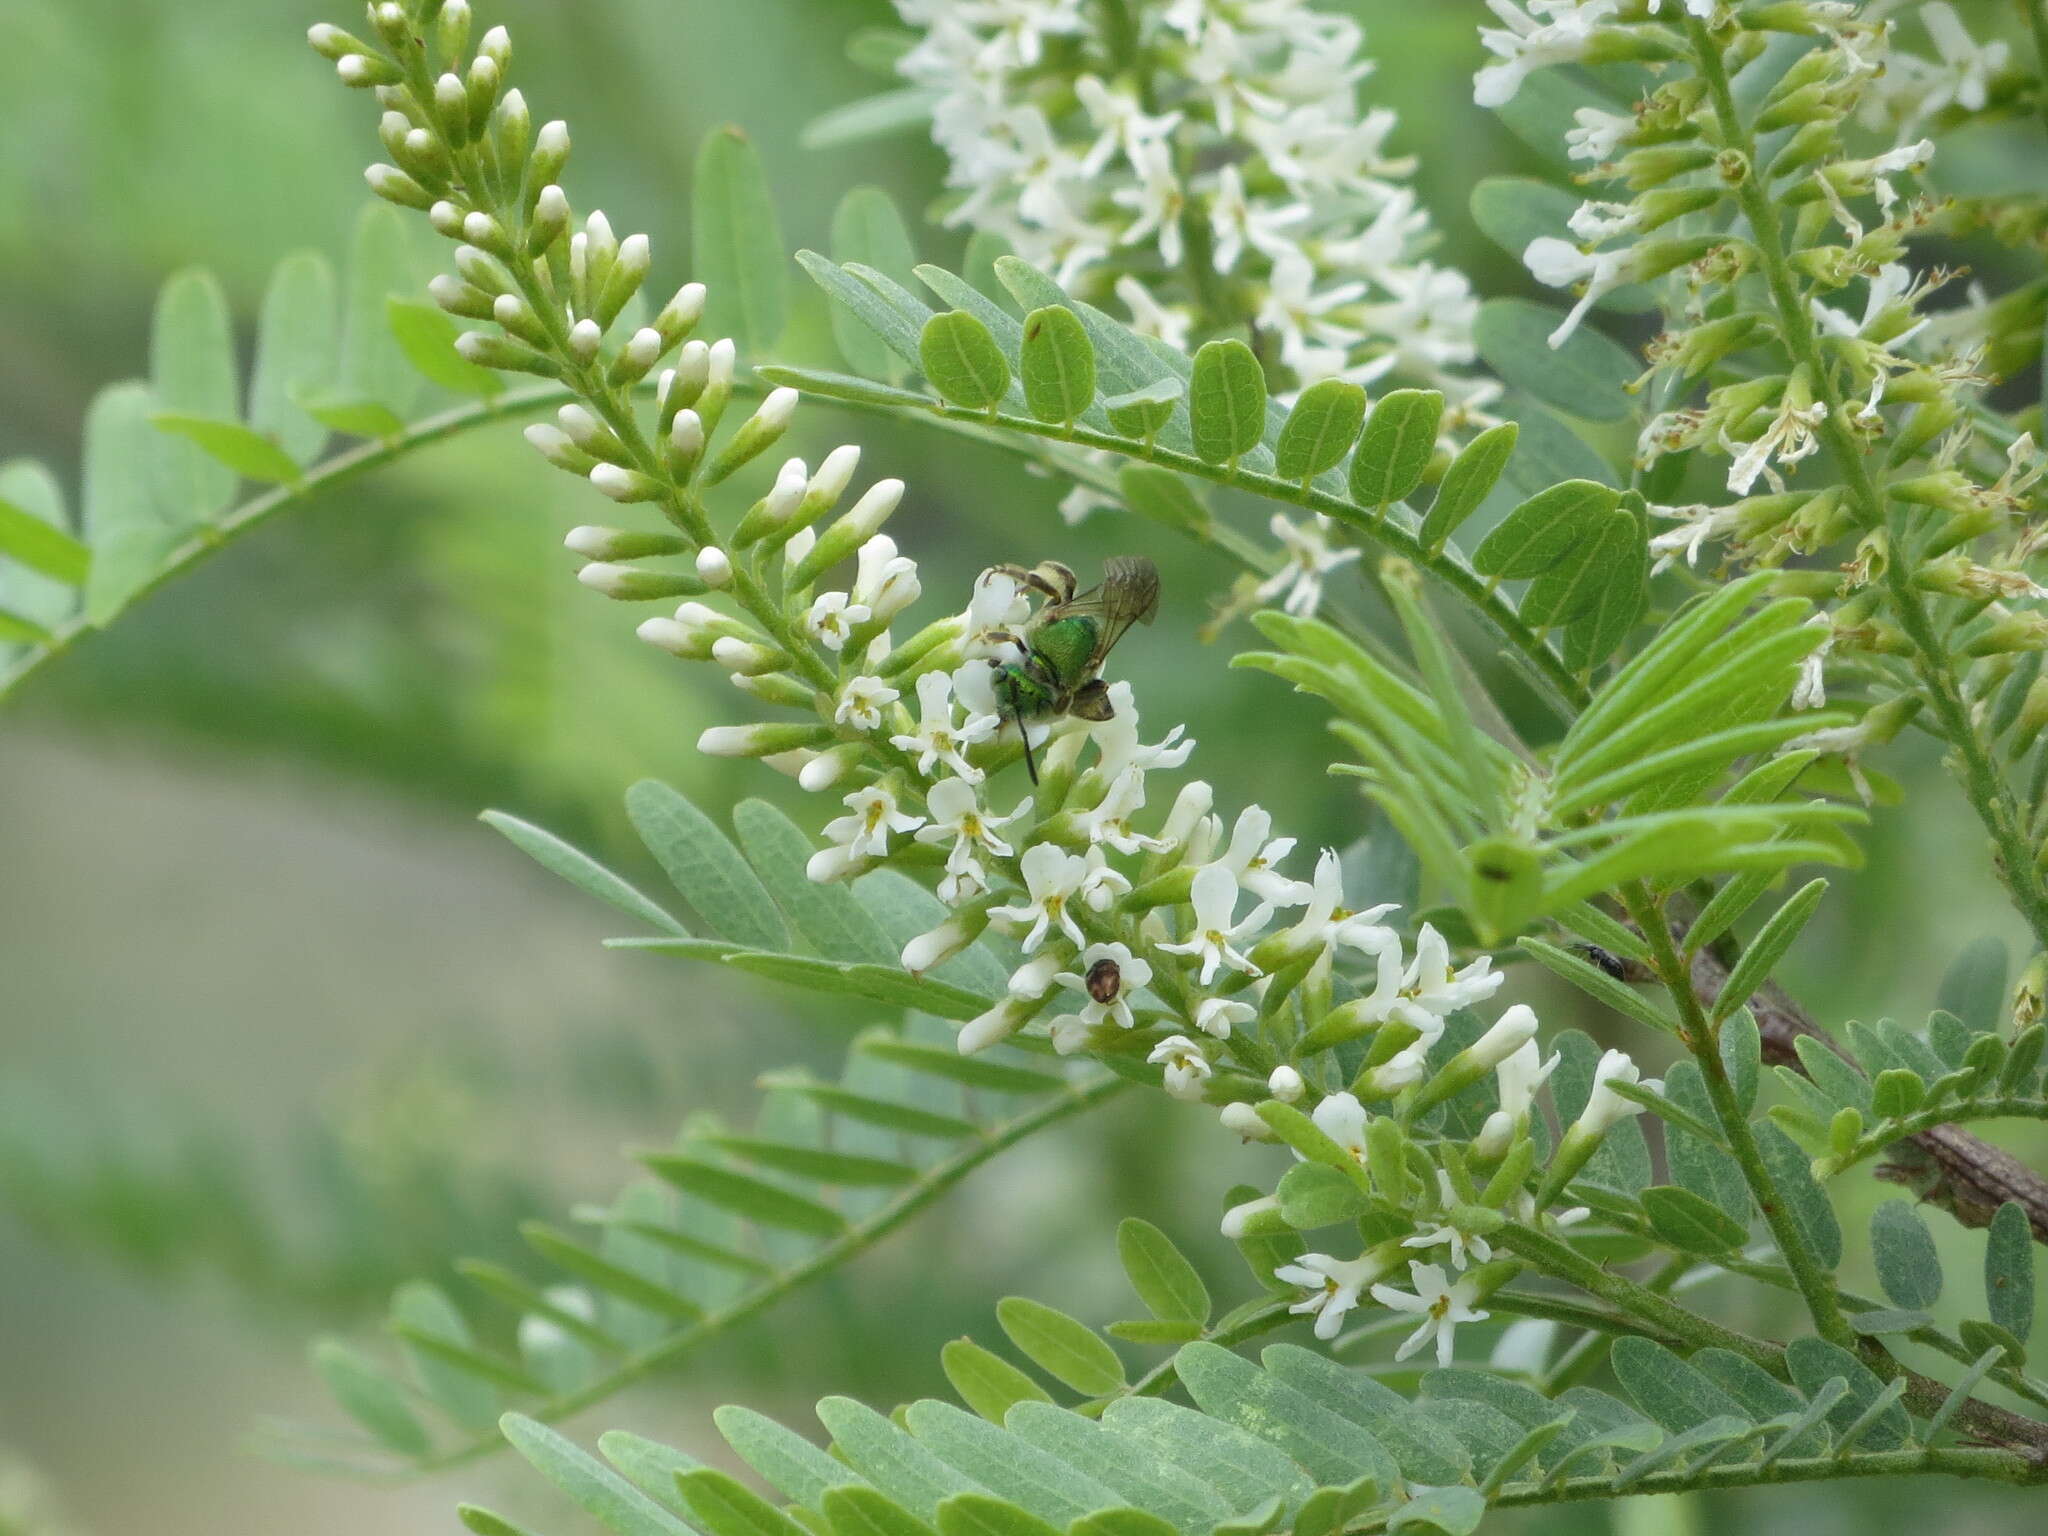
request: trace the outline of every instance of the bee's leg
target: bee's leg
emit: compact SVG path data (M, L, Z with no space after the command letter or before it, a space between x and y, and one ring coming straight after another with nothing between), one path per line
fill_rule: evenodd
M1114 718L1114 710L1110 702L1108 684L1098 677L1084 685L1073 694L1067 712L1077 718L1093 722L1103 722Z

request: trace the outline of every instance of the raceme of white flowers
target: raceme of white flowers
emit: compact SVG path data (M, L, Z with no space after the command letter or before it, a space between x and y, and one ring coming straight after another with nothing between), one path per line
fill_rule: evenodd
M1412 163L1387 151L1396 118L1383 107L1361 113L1356 91L1373 69L1357 22L1301 0L1167 0L1130 8L1130 48L1112 57L1089 3L1067 0L897 0L897 11L922 34L897 67L907 79L933 93L933 135L950 157L948 222L992 232L1063 284L1114 290L1139 328L1185 349L1198 327L1250 323L1302 386L1338 375L1366 383L1395 372L1477 410L1496 389L1470 373L1475 299L1463 274L1426 260L1431 221L1403 180ZM1230 288L1237 313L1219 317L1200 288ZM1188 273L1208 264L1221 284L1197 283Z

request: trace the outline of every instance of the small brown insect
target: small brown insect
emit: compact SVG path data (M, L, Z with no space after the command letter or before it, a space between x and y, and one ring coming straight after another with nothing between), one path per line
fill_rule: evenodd
M1118 963L1114 959L1104 958L1096 961L1089 969L1084 980L1085 988L1092 1001L1105 1006L1114 1002L1119 995L1121 987L1121 973Z

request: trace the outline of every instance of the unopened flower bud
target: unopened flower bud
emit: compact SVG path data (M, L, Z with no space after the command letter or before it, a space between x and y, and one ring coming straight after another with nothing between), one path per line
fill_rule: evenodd
M1273 1132L1251 1103L1236 1101L1223 1106L1218 1115L1224 1128L1248 1141L1271 1141L1276 1139ZM1246 1207L1237 1207L1224 1218L1227 1224L1233 1214Z
M529 171L534 183L545 185L557 182L570 153L571 141L566 123L560 120L552 120L539 128L529 163Z
M654 500L662 494L663 488L660 482L638 471L616 464L599 462L589 473L588 478L594 487L613 500L624 503Z
M783 435L795 410L799 397L794 389L783 387L772 390L751 418L740 427L705 470L705 484L715 485L764 451Z
M536 201L527 236L527 252L530 257L543 256L568 230L572 215L567 196L559 185L550 182L541 189Z
M673 346L685 338L701 319L706 301L706 288L702 282L691 282L682 286L656 316L652 324L661 334L666 345Z
M413 178L394 166L376 162L365 169L365 179L373 193L380 198L397 205L422 210L431 208L433 200L424 188Z
M454 61L468 55L472 16L469 0L445 0L437 18L437 44L441 58Z
M481 139L486 130L503 85L503 69L489 54L480 54L471 63L466 79L468 133L471 140Z
M405 7L390 0L383 0L370 8L370 17L377 30L392 47L403 47L410 39L410 24Z
M648 570L629 564L595 561L582 567L577 573L579 583L609 598L624 601L647 601L668 599L704 592L705 586L694 577L678 572Z
M314 50L334 63L351 54L366 54L371 51L368 45L342 29L327 23L318 23L308 28L307 39Z
M849 742L823 752L807 766L798 779L800 787L811 792L821 792L841 782L863 759L867 749L864 743Z
M492 136L499 163L505 166L517 166L525 161L530 147L533 129L529 110L522 93L515 88L506 91L491 117Z
M920 975L964 950L978 938L987 925L986 907L976 907L957 912L937 927L912 939L902 949L901 963L904 970L914 975ZM812 765L806 764L806 774Z
M788 655L776 647L725 635L712 645L712 659L731 672L756 676L782 670L790 663Z
M460 149L469 142L469 114L467 90L460 76L452 72L443 72L434 83L432 105L434 117L451 144Z
M501 259L509 258L513 253L502 226L494 216L481 210L474 210L464 216L462 227L463 238L466 242Z
M634 233L620 243L605 278L602 290L597 296L595 314L601 325L609 326L639 290L651 266L651 253L648 237L643 233Z
M1284 1103L1293 1103L1299 1100L1305 1090L1305 1083L1299 1071L1290 1065L1282 1064L1273 1070L1268 1079L1268 1090L1272 1097Z
M1279 1225L1279 1203L1276 1197L1268 1195L1231 1207L1225 1214L1220 1224L1221 1236L1235 1241Z
M686 552L689 544L679 535L660 531L627 530L602 526L584 525L572 529L564 538L564 547L591 560L613 562L674 555ZM529 438L534 430L553 431L544 425L529 429Z
M688 479L702 456L705 446L704 428L695 411L684 409L677 412L671 426L668 439L668 457L670 470L680 479Z
M445 198L436 201L428 210L428 222L437 234L452 240L460 241L463 210L453 201Z
M724 551L715 545L709 545L700 550L696 558L696 566L699 576L712 588L724 587L731 581L733 573L731 561Z
M612 430L583 405L572 402L559 407L556 414L559 427L576 445L600 459L614 461L624 458L624 447Z
M399 83L404 77L392 61L379 54L368 52L347 53L336 61L336 74L345 86L360 89Z
M595 457L575 444L567 433L548 423L534 423L524 428L524 438L553 465L570 473L586 477L599 461Z
M458 243L453 254L455 267L462 278L473 286L492 296L513 290L513 285L507 272L495 259L474 245Z
M642 327L634 332L615 359L609 371L613 384L624 386L636 383L648 373L659 359L664 345L660 334L652 328Z
M901 479L885 479L875 483L851 509L828 528L792 574L792 584L800 587L808 584L840 561L852 555L875 534L900 504L905 488Z
M1013 1035L1027 1023L1040 1006L1040 999L1011 997L1006 998L991 1009L962 1026L956 1042L959 1053L963 1055L975 1054Z
M511 41L508 30L502 25L495 25L486 32L478 45L479 54L490 59L501 71L509 69L512 57Z
M545 347L549 341L547 331L526 301L517 294L499 294L492 304L492 318L509 334L536 347Z
M561 371L552 359L531 347L510 338L481 332L465 332L454 339L455 352L466 361L482 367L526 373L548 378L559 378Z
M602 331L595 321L585 318L577 321L571 328L568 339L569 350L578 363L587 365L597 357L602 343Z
M1184 844L1209 812L1213 804L1213 789L1206 781L1190 780L1183 785L1176 798L1161 831L1160 838L1171 847Z
M772 722L746 725L711 727L702 732L697 743L698 750L709 756L756 758L801 748L817 741L827 728L815 723Z
M678 354L672 380L665 395L664 407L671 410L693 406L704 391L710 376L710 347L700 339L685 342Z

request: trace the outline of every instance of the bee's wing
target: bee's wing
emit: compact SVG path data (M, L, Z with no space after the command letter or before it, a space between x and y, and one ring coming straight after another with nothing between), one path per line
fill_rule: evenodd
M1124 556L1105 560L1103 581L1055 609L1058 615L1094 615L1101 619L1101 633L1092 661L1098 666L1133 623L1152 623L1159 606L1159 577L1155 564L1145 556Z

